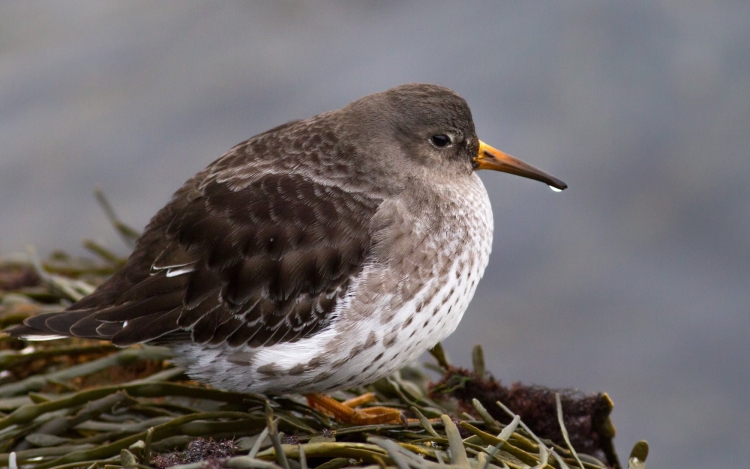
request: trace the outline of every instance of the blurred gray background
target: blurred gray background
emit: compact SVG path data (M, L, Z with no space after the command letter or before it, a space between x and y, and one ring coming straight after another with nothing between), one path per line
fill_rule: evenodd
M616 444L623 459L639 438L651 442L650 467L745 467L750 456L750 149L750 1L666 1L537 3L521 2L222 3L174 2L3 2L0 8L0 256L23 250L31 243L43 254L58 248L81 254L80 241L89 236L126 253L91 194L99 183L123 219L140 229L183 181L238 142L278 124L339 107L366 94L408 82L433 82L456 89L471 104L480 138L565 180L571 189L557 195L537 182L496 173L482 175L493 202L497 230L491 264L459 329L445 344L454 362L469 366L471 344L483 343L492 372L507 385L514 381L609 392L615 403Z

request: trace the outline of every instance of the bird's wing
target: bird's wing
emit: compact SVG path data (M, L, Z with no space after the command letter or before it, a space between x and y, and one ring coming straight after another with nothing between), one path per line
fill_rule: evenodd
M168 342L190 340L199 343L260 346L299 340L320 330L330 323L335 306L343 297L351 281L360 271L371 247L370 223L381 201L353 191L315 181L301 174L273 173L262 174L236 189L228 181L210 177L206 171L189 182L152 221L125 267L92 295L73 305L69 311L30 318L24 326L10 332L14 335L23 335L37 331L84 337L109 339L119 346L145 342Z

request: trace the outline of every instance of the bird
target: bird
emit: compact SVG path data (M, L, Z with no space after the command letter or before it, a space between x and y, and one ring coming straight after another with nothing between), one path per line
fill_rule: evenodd
M568 187L562 181L479 140L468 103L455 92L443 86L419 83L402 85L363 97L342 108L275 127L237 145L184 183L148 224L124 266L88 296L61 312L32 316L8 332L15 338L45 339L69 336L108 340L121 347L137 344L169 345L177 365L184 367L191 378L225 390L270 394L300 393L318 401L333 400L323 393L365 385L392 374L452 333L464 314L489 261L494 224L489 198L477 170L496 170L540 181L559 191Z

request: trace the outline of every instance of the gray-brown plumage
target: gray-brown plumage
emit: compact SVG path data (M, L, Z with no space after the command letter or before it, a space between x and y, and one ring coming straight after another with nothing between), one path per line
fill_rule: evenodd
M33 317L9 332L16 336L63 335L107 339L120 346L146 342L172 345L177 359L193 376L224 388L256 392L319 391L369 382L396 369L453 331L465 310L486 265L491 245L492 217L484 186L474 173L475 169L495 169L537 179L563 190L564 183L478 141L467 103L451 90L433 85L411 84L368 96L339 110L277 127L240 144L186 182L152 219L125 266L90 295L63 312Z

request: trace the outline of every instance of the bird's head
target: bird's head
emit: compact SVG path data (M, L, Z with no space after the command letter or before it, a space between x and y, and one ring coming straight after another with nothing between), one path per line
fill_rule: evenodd
M364 139L373 152L412 159L408 167L414 167L414 163L433 172L469 174L476 170L487 169L509 173L543 182L555 190L563 190L568 187L564 182L535 167L496 149L477 138L471 112L465 100L448 88L429 84L406 84L361 99L344 108L355 115L351 121L359 123L358 129L366 129ZM402 166L399 161L392 161L395 168Z

